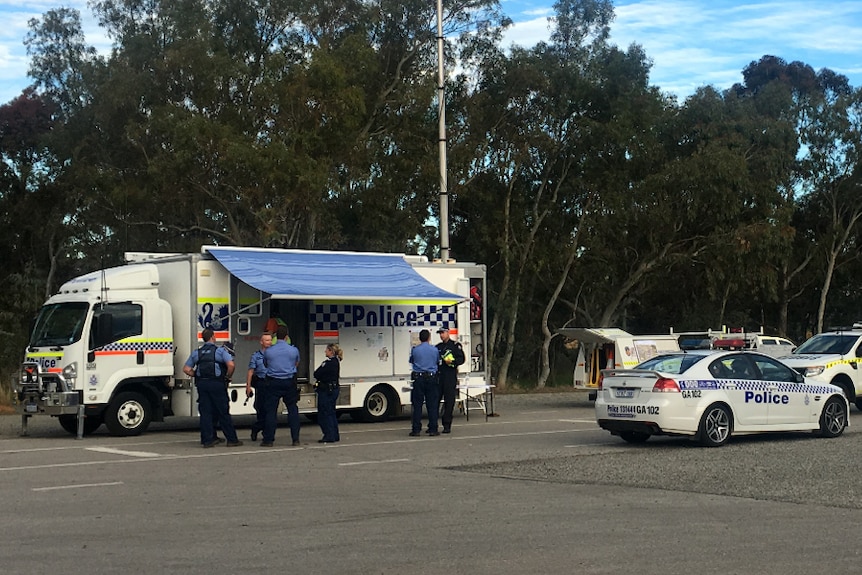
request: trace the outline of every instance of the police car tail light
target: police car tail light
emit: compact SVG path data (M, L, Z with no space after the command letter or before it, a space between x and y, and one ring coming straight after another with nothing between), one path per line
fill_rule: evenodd
M675 380L668 378L659 378L656 382L653 388L652 392L680 392L680 388Z

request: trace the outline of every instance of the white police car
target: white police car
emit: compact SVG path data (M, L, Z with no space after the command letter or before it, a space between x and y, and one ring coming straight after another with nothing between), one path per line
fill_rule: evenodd
M706 446L720 446L727 442L730 436L763 432L812 430L824 437L838 437L848 424L849 404L840 387L830 384L809 382L800 374L774 358L760 353L743 351L718 352L678 352L659 355L639 364L633 369L604 369L595 406L598 425L630 443L645 442L651 435L672 435L689 436Z

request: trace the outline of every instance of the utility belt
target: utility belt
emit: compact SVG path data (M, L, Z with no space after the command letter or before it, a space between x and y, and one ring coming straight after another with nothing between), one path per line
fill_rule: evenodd
M325 391L332 392L336 391L339 387L338 382L322 382L316 381L314 384L315 389L319 391Z
M421 378L425 379L430 378L435 378L437 374L436 372L424 371L412 371L411 374L411 381L415 381Z
M284 378L280 377L276 377L268 376L264 379L261 379L262 386L268 386L272 385L275 381L282 382L286 382L288 385L296 382L296 374L292 374Z

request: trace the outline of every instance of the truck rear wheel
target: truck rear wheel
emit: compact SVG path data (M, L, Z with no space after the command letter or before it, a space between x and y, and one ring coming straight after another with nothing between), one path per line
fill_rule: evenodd
M110 433L116 436L132 436L142 434L148 427L152 416L150 403L145 396L136 392L124 392L117 395L109 404L105 414L105 423Z
M78 423L76 415L67 415L58 416L59 423L64 430L73 435L77 436ZM100 416L90 415L92 416L85 416L83 432L84 435L89 435L96 431L103 424L103 418Z
M370 390L364 399L362 407L358 410L357 415L360 420L367 422L379 422L386 421L394 412L394 402L387 386L383 385L377 385Z

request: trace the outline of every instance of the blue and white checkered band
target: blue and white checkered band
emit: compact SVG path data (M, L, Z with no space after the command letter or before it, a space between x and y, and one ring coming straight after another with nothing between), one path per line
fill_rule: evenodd
M163 341L121 341L112 343L107 345L102 348L104 352L119 351L131 351L135 352L140 351L164 351L173 352L173 343L169 340Z
M833 388L823 385L786 382L776 382L730 379L719 379L715 380L682 380L678 382L680 389L684 390L698 389L702 390L713 389L725 389L729 386L738 390L755 392L770 391L781 393L795 393L802 392L814 394L829 394L833 392Z
M456 325L456 305L393 305L369 303L367 304L316 304L311 311L311 321L315 331L335 331L341 328L364 327L397 327L401 326L418 327L431 327L445 324Z

